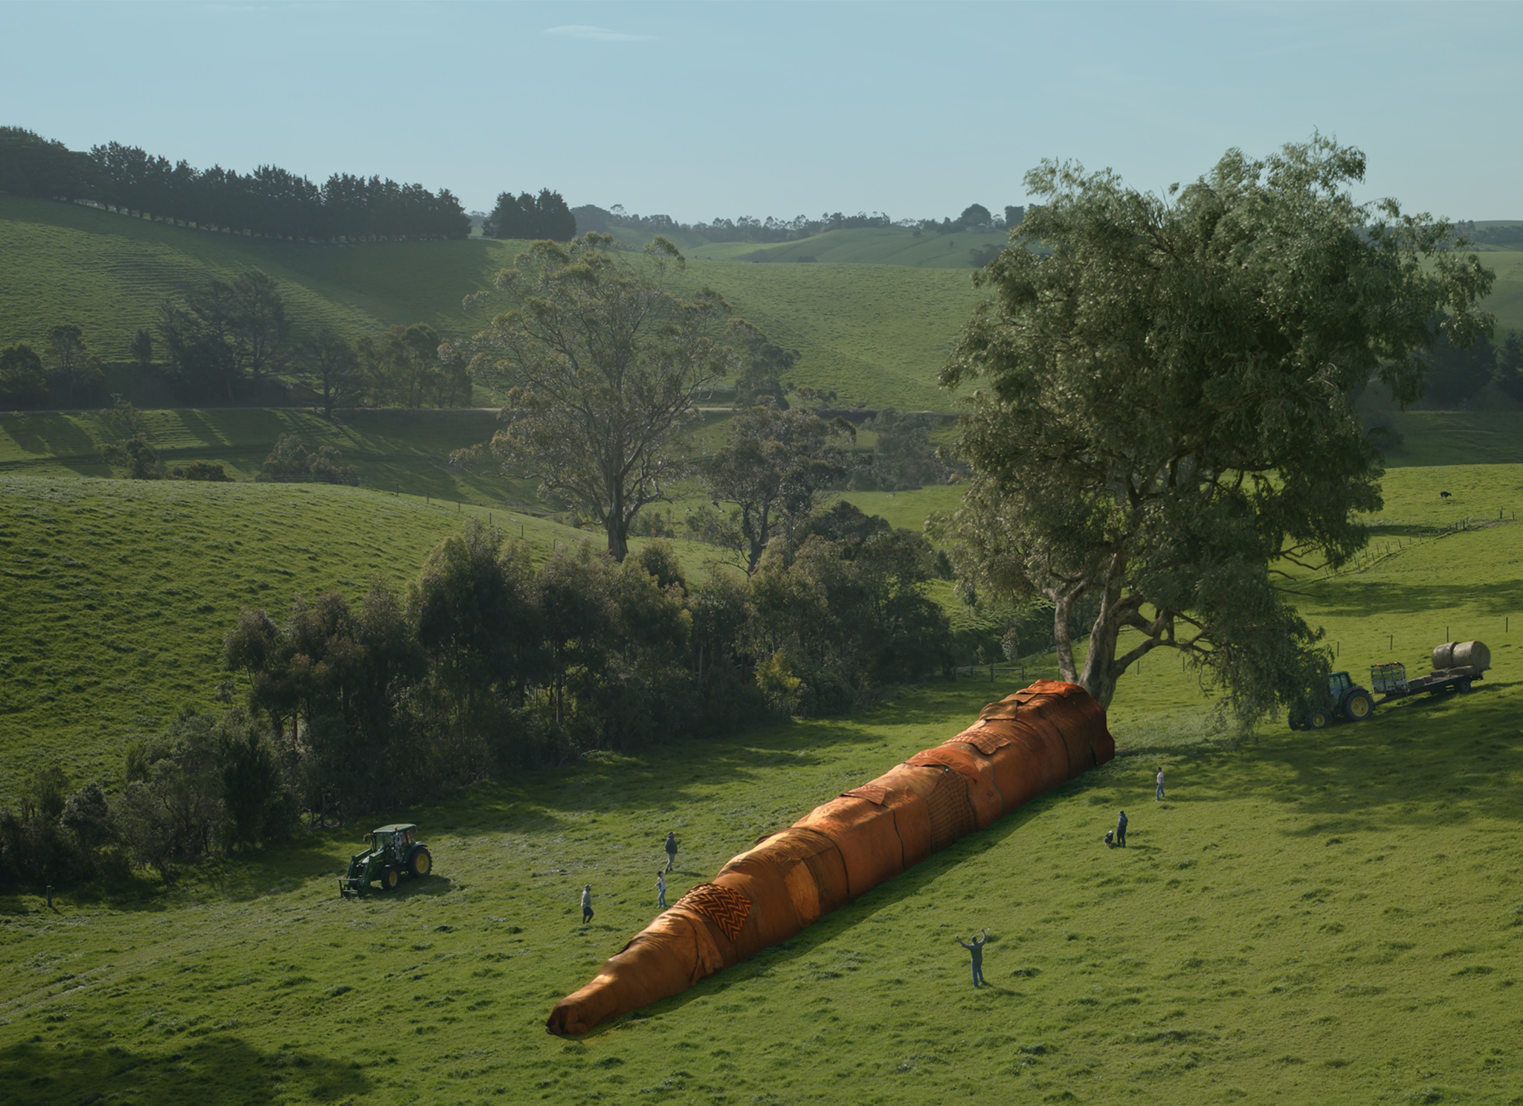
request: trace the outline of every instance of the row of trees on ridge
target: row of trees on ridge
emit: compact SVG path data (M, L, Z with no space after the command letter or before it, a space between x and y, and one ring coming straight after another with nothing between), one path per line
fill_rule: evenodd
M470 234L470 218L448 188L435 193L418 184L402 184L383 177L335 173L320 185L277 166L265 165L243 174L217 166L201 169L113 141L82 153L18 127L0 127L0 191L43 198L91 203L133 215L200 228L267 238L316 241L465 238Z

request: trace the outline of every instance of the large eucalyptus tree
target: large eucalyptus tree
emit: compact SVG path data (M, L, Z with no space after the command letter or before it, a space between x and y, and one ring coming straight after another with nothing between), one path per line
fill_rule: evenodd
M1413 354L1430 346L1439 330L1464 343L1491 322L1477 306L1493 279L1445 221L1403 214L1395 201L1358 202L1348 189L1364 176L1364 154L1320 136L1257 161L1230 150L1207 176L1159 197L1126 187L1114 174L1049 162L1027 174L1027 188L1039 200L1012 231L1010 245L975 278L993 293L968 322L940 378L969 395L958 448L974 470L969 492L950 523L965 574L1000 592L1051 601L1059 669L1108 705L1121 675L1149 651L1166 646L1185 651L1246 719L1301 696L1327 667L1326 651L1279 586L1292 566L1344 564L1367 540L1363 514L1379 508L1382 467L1353 407L1357 391L1377 379L1405 403L1420 394L1423 369ZM1070 628L1080 607L1093 616L1086 651L1076 649Z
M688 436L705 388L736 371L736 356L721 340L728 307L715 292L684 292L673 279L685 263L680 253L663 238L655 238L637 261L617 253L611 236L590 233L565 244L539 240L496 278L496 286L511 297L511 306L472 340L479 353L473 370L503 381L510 389L492 449L507 463L538 477L546 494L569 501L594 516L606 532L609 551L621 562L627 554L629 526L645 504L665 498L670 481L688 469Z

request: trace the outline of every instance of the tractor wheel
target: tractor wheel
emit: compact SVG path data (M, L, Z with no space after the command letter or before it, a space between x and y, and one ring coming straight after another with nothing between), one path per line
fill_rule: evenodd
M411 875L417 879L426 876L431 872L432 864L431 855L426 847L419 846L414 852L409 861L409 870Z
M1352 721L1363 721L1372 717L1375 708L1372 697L1365 690L1356 688L1349 693L1343 704L1343 714Z
M1326 727L1329 721L1327 713L1322 710L1312 710L1308 716L1307 721L1307 725L1314 730L1319 730Z
M388 891L396 888L399 882L399 875L396 869L388 867L384 871L380 877L380 882L383 889Z

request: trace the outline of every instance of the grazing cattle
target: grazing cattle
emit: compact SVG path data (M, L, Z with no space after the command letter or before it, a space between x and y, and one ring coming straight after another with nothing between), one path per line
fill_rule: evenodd
M1451 493L1447 491L1440 491L1439 495L1442 500L1446 501L1451 498Z

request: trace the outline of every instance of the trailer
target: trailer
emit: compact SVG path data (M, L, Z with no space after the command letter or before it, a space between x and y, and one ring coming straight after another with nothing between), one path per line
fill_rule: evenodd
M1382 696L1377 702L1381 703L1425 692L1434 695L1450 692L1469 692L1473 682L1481 679L1490 666L1489 649L1479 641L1443 643L1432 651L1432 672L1408 679L1404 664L1397 662L1371 666L1371 687Z

